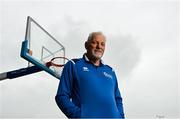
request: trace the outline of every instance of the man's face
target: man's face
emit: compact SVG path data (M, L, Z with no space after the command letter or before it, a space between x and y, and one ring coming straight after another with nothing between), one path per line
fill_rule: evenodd
M91 40L86 43L87 54L90 56L91 56L91 58L99 60L103 55L105 48L105 41L106 43L105 38L103 35L96 35L96 37L95 38Z

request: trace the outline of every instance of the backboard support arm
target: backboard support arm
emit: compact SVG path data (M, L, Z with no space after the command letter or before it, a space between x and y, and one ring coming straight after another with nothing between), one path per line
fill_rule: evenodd
M42 71L43 71L43 70L36 66L30 66L32 67L23 68L16 70L11 71L2 73L0 75L0 81L7 79L12 79L27 75L35 73Z

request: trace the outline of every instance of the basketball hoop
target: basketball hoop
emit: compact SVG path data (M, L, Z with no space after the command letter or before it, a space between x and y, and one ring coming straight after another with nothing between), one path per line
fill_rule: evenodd
M52 61L47 62L46 65L48 68L52 66L55 67L63 67L65 64L66 59L68 62L69 60L69 59L65 57L55 57L50 60Z

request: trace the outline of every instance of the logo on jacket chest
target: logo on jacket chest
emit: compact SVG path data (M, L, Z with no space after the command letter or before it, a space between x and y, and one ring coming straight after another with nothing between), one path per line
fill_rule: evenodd
M108 78L112 79L113 78L112 75L106 72L103 72L103 75Z
M86 72L90 70L88 68L84 66L83 69L83 71L87 71Z

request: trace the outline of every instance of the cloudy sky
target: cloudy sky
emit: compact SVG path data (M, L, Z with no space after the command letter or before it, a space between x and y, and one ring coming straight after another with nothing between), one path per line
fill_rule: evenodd
M180 73L178 73L178 58L179 54L178 49L179 44L178 39L178 26L180 25L178 22L179 11L178 6L180 7L177 1L173 0L156 1L148 0L145 1L139 0L135 2L131 1L107 1L100 0L91 2L86 0L85 2L79 1L55 1L57 0L36 1L28 0L27 2L19 1L1 1L0 4L0 73L26 67L28 63L20 57L21 43L24 39L26 20L27 16L31 16L60 42L65 46L68 59L69 58L82 57L82 55L85 51L84 46L84 42L87 38L88 34L93 31L101 31L107 36L107 42L106 51L103 58L104 62L113 67L117 74L119 86L123 99L126 117L131 118L178 118L180 111L180 101L180 91L178 79ZM10 80L0 81L0 118L54 118L65 117L63 113L57 107L54 99L59 81L55 78L44 72L38 73Z

